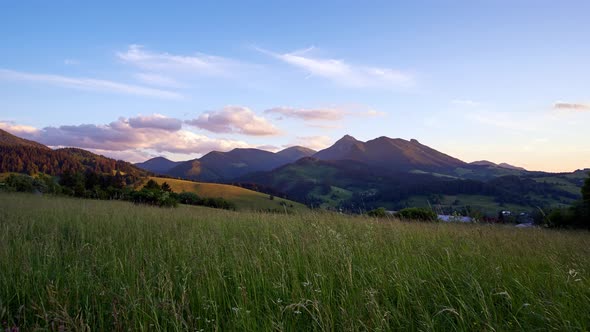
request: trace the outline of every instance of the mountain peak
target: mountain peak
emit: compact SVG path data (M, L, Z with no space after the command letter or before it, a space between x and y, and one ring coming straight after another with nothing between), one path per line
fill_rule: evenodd
M286 148L276 153L276 154L285 158L292 162L298 160L298 159L311 156L316 153L316 151L302 146L293 146Z
M347 134L345 135L339 140L336 142L345 141L349 141L358 142L358 140L352 136Z

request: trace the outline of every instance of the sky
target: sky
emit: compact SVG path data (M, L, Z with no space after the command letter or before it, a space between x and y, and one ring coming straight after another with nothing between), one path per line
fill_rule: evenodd
M135 163L160 155L175 160L194 159L212 150L227 151L237 147L253 147L276 151L296 144L322 150L347 133L362 141L382 136L418 140L423 144L468 162L482 159L519 165L531 170L570 171L590 166L590 41L590 1L415 1L197 1L102 1L93 3L68 1L0 1L0 129L55 147L74 146Z

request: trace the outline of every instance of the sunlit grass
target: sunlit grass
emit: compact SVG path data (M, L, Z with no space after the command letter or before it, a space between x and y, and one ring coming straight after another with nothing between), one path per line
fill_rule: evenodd
M213 183L197 182L184 180L156 177L149 177L159 184L168 183L173 191L179 193L184 192L192 192L204 198L223 198L235 204L237 209L241 211L245 210L254 211L266 210L275 211L284 211L285 208L280 204L284 204L288 211L308 210L306 206L300 203L276 197L270 200L270 195L231 185Z
M310 212L298 215L266 214L224 211L197 207L166 209L137 206L124 202L95 201L13 194L0 194L0 321L4 328L71 330L227 330L477 330L589 330L590 282L588 278L590 263L590 234L480 225L406 223Z

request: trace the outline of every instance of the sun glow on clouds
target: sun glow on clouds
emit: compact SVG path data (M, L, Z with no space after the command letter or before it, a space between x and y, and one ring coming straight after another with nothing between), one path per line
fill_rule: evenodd
M0 128L20 137L36 141L52 147L77 147L92 150L108 156L119 157L125 156L126 161L142 161L144 156L152 155L149 151L161 153L184 154L204 154L213 150L226 151L239 147L251 147L248 143L236 140L213 138L182 129L178 124L179 120L156 114L149 116L141 116L129 118L121 118L108 124L100 125L91 124L69 125L64 125L57 127L47 127L40 129L7 122L0 122Z
M253 111L246 107L238 106L227 106L220 110L205 112L195 119L186 121L187 124L215 133L234 133L255 136L275 136L281 134L281 131L264 118L256 115Z

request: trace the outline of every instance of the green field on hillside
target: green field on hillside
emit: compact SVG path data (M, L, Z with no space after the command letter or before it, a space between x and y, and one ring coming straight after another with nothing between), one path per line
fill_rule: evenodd
M260 210L283 211L286 209L291 212L295 211L306 210L306 206L300 203L276 197L271 200L270 195L239 187L230 185L222 184L198 182L166 178L150 177L160 185L165 182L169 184L174 192L193 192L202 197L207 198L223 198L235 204L238 210Z
M0 319L2 330L121 331L247 330L252 331L326 331L339 330L480 331L533 330L582 331L590 329L590 234L586 232L564 232L493 225L401 222L310 211L292 215L229 211L189 206L170 209L140 206L125 202L88 200L26 194L0 193Z

